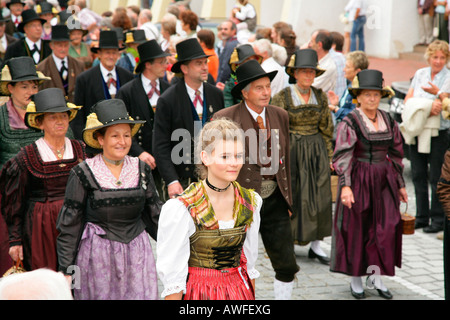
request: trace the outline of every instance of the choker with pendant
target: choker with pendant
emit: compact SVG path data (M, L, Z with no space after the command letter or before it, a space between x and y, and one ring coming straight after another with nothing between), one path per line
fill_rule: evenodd
M370 118L370 117L366 115L368 119L374 123L376 122L377 118L377 113L376 113L374 118Z
M227 190L231 185L233 183L229 182L231 183L226 187L222 189L220 188L218 188L214 186L209 182L207 178L206 179L206 183L208 187L217 192L223 192Z
M123 159L121 160L111 160L107 158L103 155L102 156L103 160L108 163L112 164L116 166L118 166L122 164L124 160Z

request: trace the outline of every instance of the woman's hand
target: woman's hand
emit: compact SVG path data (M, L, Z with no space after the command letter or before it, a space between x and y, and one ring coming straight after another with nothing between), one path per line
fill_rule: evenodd
M17 261L20 259L21 260L23 260L23 246L21 245L18 245L10 247L9 252L9 254L12 260L16 262Z
M335 92L330 90L327 94L328 98L329 101L331 105L336 106L339 104L339 97Z
M351 209L353 203L355 203L355 202L352 190L351 189L349 186L343 186L341 190L341 201L343 205L349 207L347 208Z
M439 115L439 114L442 110L442 104L441 100L437 99L435 101L434 99L432 106L430 114L430 116L434 116Z
M404 187L399 189L399 197L401 202L405 202L406 203L408 202L408 198L406 189Z

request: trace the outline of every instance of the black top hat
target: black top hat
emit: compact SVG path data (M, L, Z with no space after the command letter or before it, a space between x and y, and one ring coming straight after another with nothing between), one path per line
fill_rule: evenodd
M277 70L267 73L266 73L258 61L254 60L249 60L237 68L236 73L237 80L238 82L234 88L232 89L231 94L237 99L241 99L241 91L249 84L254 81L268 76L271 82L274 79L278 72Z
M143 70L146 62L153 59L161 58L170 56L170 54L163 51L157 41L153 39L154 40L150 40L143 43L138 46L139 60L138 64L137 64L135 69L135 73L141 73Z
M58 24L52 27L51 41L70 41L69 31L67 26L66 25Z
M22 6L25 6L25 3L20 0L10 0L6 5L9 10L10 6L10 5L18 3L18 4L22 4Z
M137 43L141 44L147 41L145 34L145 31L140 29L137 29L133 30L129 30L124 33L124 39L126 44L133 43Z
M41 82L45 80L51 80L51 78L43 76L44 74L36 70L36 66L34 61L31 57L27 56L12 58L6 61L5 65L2 70L1 74L0 85L0 90L3 94L7 95L11 94L7 88L7 85L12 82L31 81L37 81Z
M38 15L49 13L56 15L58 14L58 10L50 3L46 1L44 1L36 5L35 10Z
M96 149L101 149L101 146L95 136L95 132L100 129L106 127L118 124L132 124L132 129L131 133L133 137L138 131L142 124L146 122L142 120L135 120L129 116L127 109L124 103L121 99L111 99L100 101L93 106L92 106L90 115L87 117L86 126L83 132L83 141L89 146Z
M300 49L295 52L292 56L290 62L286 68L286 73L292 77L294 76L295 69L312 69L316 70L316 77L322 75L326 70L319 67L318 62L318 56L316 51L312 49Z
M210 55L206 55L203 50L200 44L196 38L190 38L180 42L176 45L177 57L177 61L172 67L171 71L175 73L181 73L181 64L185 62L197 59L206 58L210 57Z
M115 49L122 50L125 48L123 47L119 47L118 39L116 31L110 30L104 30L100 32L99 46L97 47L92 47L91 50L92 52L97 53L99 49Z
M36 117L45 113L57 113L70 112L69 121L73 120L81 106L77 106L71 103L66 102L63 91L59 88L48 88L40 91L31 97L32 101L27 106L26 113L24 119L25 123L28 127L33 128L40 130L39 125L36 121Z
M236 71L237 67L250 57L255 56L257 57L257 62L262 63L263 58L255 53L254 49L253 48L250 44L244 44L236 47L233 52L230 58L229 62L230 66L233 71Z
M29 10L24 10L21 15L22 17L22 21L18 26L18 31L22 32L23 34L24 30L24 26L28 23L37 20L41 22L41 24L43 24L47 21L44 19L40 18L36 12L32 9L27 9Z
M390 87L384 87L384 81L382 72L375 70L367 69L359 72L353 80L352 87L348 89L351 96L356 98L361 91L365 89L368 90L377 90L381 91L382 98L389 97L393 96L395 94Z

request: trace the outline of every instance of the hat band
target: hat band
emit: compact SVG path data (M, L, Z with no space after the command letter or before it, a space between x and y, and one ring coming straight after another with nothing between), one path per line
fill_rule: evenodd
M109 121L105 121L103 124L103 125L107 125L113 122L123 120L127 120L132 121L129 116L127 117L121 117L114 119L113 119Z

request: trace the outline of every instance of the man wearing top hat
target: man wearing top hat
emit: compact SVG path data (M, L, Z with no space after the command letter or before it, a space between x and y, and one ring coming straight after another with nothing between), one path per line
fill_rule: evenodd
M68 27L65 25L56 25L52 27L52 36L50 46L53 53L37 65L37 70L52 78L52 80L46 82L41 85L40 90L55 87L61 89L69 102L74 103L74 97L76 77L84 71L84 63L68 55L70 43Z
M10 0L6 5L7 7L10 11L10 15L9 19L6 24L6 28L5 31L8 35L13 36L18 39L22 38L23 36L18 30L19 23L22 22L22 16L21 16L24 9L25 3L20 0Z
M19 32L25 32L25 37L10 45L7 49L5 55L5 60L15 57L26 56L30 56L35 62L37 64L43 60L51 54L51 49L48 40L42 40L41 37L43 29L43 24L47 21L40 18L34 10L30 9L22 12L22 21L18 27Z
M171 71L178 75L181 79L162 94L157 103L154 127L153 155L155 156L157 166L167 188L167 197L174 197L182 192L195 178L194 172L195 166L194 160L193 143L195 132L199 132L203 124L210 119L213 114L224 107L223 92L207 82L208 76L208 57L204 52L196 38L191 38L180 42L176 46L178 60L172 67ZM172 132L180 133L180 137L172 138ZM184 149L178 153L177 148ZM172 158L172 150L174 150L174 158Z
M0 9L0 59L4 59L5 54L7 47L11 45L12 43L17 41L18 39L9 34L5 32L6 30L6 24L11 20L8 18L4 18L2 14L2 11Z
M115 65L119 56L119 50L124 49L119 47L116 31L106 30L100 32L99 46L91 48L92 52L97 53L100 63L96 66L89 69L81 73L76 79L74 104L84 106L78 113L76 118L71 123L72 130L76 138L82 139L82 131L85 127L86 119L90 112L90 108L99 101L114 98L118 90L126 83L134 78L133 74L122 68ZM89 153L94 150L88 150Z
M138 157L152 168L155 183L160 193L162 192L161 183L161 178L156 167L156 162L153 153L152 146L155 111L158 99L170 86L163 78L168 64L167 57L171 55L164 52L156 40L152 40L142 43L137 47L140 59L135 68L135 72L138 76L134 79L121 87L116 96L117 99L122 99L127 107L130 116L137 120L146 120L146 123L140 129L133 140L130 152L131 156Z
M225 117L237 122L242 128L246 134L245 161L237 180L243 187L255 190L263 199L263 206L261 210L261 222L260 231L264 245L275 271L274 290L276 300L287 300L291 298L295 275L299 269L295 256L291 230L292 197L290 173L289 124L289 115L284 109L269 105L271 98L271 81L275 78L277 71L266 73L258 61L250 60L237 68L236 73L238 83L232 90L232 94L237 98L243 99L241 103L217 112L212 119Z

